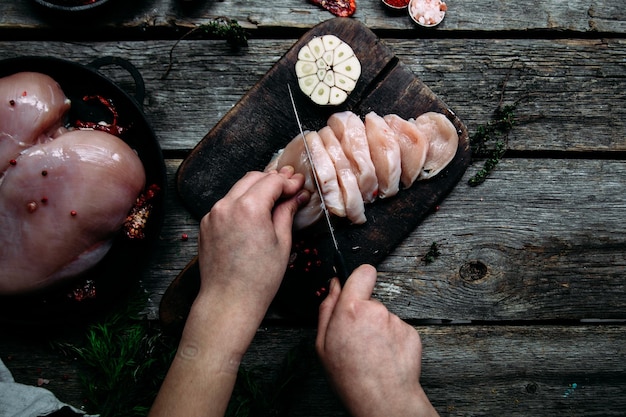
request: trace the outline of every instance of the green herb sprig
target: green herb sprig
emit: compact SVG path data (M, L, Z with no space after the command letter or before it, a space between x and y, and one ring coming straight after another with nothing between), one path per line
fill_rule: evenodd
M514 112L517 104L507 105L503 106L500 104L494 112L493 119L487 123L478 127L475 132L470 138L470 145L473 158L486 157L483 167L467 181L470 186L476 186L484 182L489 175L495 168L506 152L508 143L508 134L514 126L516 121ZM489 150L487 148L489 143L494 143L493 149Z
M181 41L195 33L200 32L208 36L213 36L221 39L225 39L230 46L235 50L248 45L248 34L244 28L240 26L237 20L226 18L228 17L218 17L207 23L192 28L177 40L170 50L169 55L169 63L166 71L161 78L162 80L166 79L170 72L173 65L173 51Z
M427 253L422 258L423 262L427 265L433 262L436 258L440 256L441 253L439 249L439 245L435 242L432 242Z
M82 340L75 344L58 344L59 348L67 354L75 355L80 363L80 376L86 400L86 406L89 410L99 414L103 417L143 417L148 413L175 352L174 344L168 339L147 319L141 316L141 312L146 304L147 297L142 294L129 300L124 307L112 312L100 322L92 324L87 328Z

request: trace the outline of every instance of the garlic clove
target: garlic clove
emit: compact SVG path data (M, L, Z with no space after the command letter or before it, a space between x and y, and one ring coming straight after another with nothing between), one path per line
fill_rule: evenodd
M310 95L311 99L317 104L321 105L325 105L329 103L330 99L330 87L323 82L319 82L315 87L313 91Z
M360 63L356 56L353 56L338 64L334 65L333 69L337 73L344 75L350 79L355 80L359 77L361 72L361 68Z
M332 86L330 90L329 101L330 105L338 105L344 102L347 98L347 93L343 90L337 87Z
M336 36L334 35L324 35L323 37L322 35L322 40L324 47L326 51L330 51L334 49L338 46L344 43L343 42L343 41Z
M314 37L308 44L310 50L315 58L316 59L320 59L325 51L324 45L320 37Z
M299 79L298 82L300 89L308 96L310 96L319 82L320 82L317 76L317 74L313 74Z
M308 45L305 45L305 46L301 48L298 54L298 60L301 61L308 61L315 62L315 58Z
M318 69L317 64L316 66L314 62L306 61L297 61L296 66L296 72L298 75L298 77L302 77L313 74L316 74Z

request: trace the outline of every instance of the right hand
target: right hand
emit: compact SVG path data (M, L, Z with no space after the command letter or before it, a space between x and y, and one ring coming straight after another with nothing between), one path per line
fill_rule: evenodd
M415 329L387 310L383 304L370 297L376 282L376 269L369 265L362 265L353 272L342 290L336 277L331 283L329 294L320 307L316 349L334 387L347 408L354 417L379 416L391 417L434 416L438 415L426 396L420 384L422 346L420 337Z

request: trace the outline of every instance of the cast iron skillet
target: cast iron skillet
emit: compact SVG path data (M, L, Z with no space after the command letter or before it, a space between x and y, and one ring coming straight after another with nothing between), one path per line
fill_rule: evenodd
M143 113L142 107L145 91L143 79L135 67L128 61L114 57L104 57L85 65L57 58L29 56L0 60L0 77L23 71L34 71L47 74L59 83L67 97L72 100L68 123L72 124L76 120L97 122L103 120L111 122L112 116L110 110L95 100L83 101L83 97L97 95L111 99L119 115L118 124L129 129L120 137L137 151L146 171L146 186L155 185L160 189L152 201L153 209L148 219L145 239L130 240L120 232L107 256L96 266L70 282L43 292L20 296L0 296L0 323L8 325L46 327L57 324L67 325L82 323L124 299L124 294L137 284L148 254L160 231L163 217L163 205L166 182L165 165L158 140ZM97 70L106 65L116 65L128 71L135 83L134 98Z

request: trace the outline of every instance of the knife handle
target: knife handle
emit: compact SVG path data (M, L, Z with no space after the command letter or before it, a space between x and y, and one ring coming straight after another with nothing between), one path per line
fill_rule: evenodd
M345 260L342 254L339 250L335 250L334 255L334 268L336 275L340 282L343 287L349 275L349 273L346 265Z

